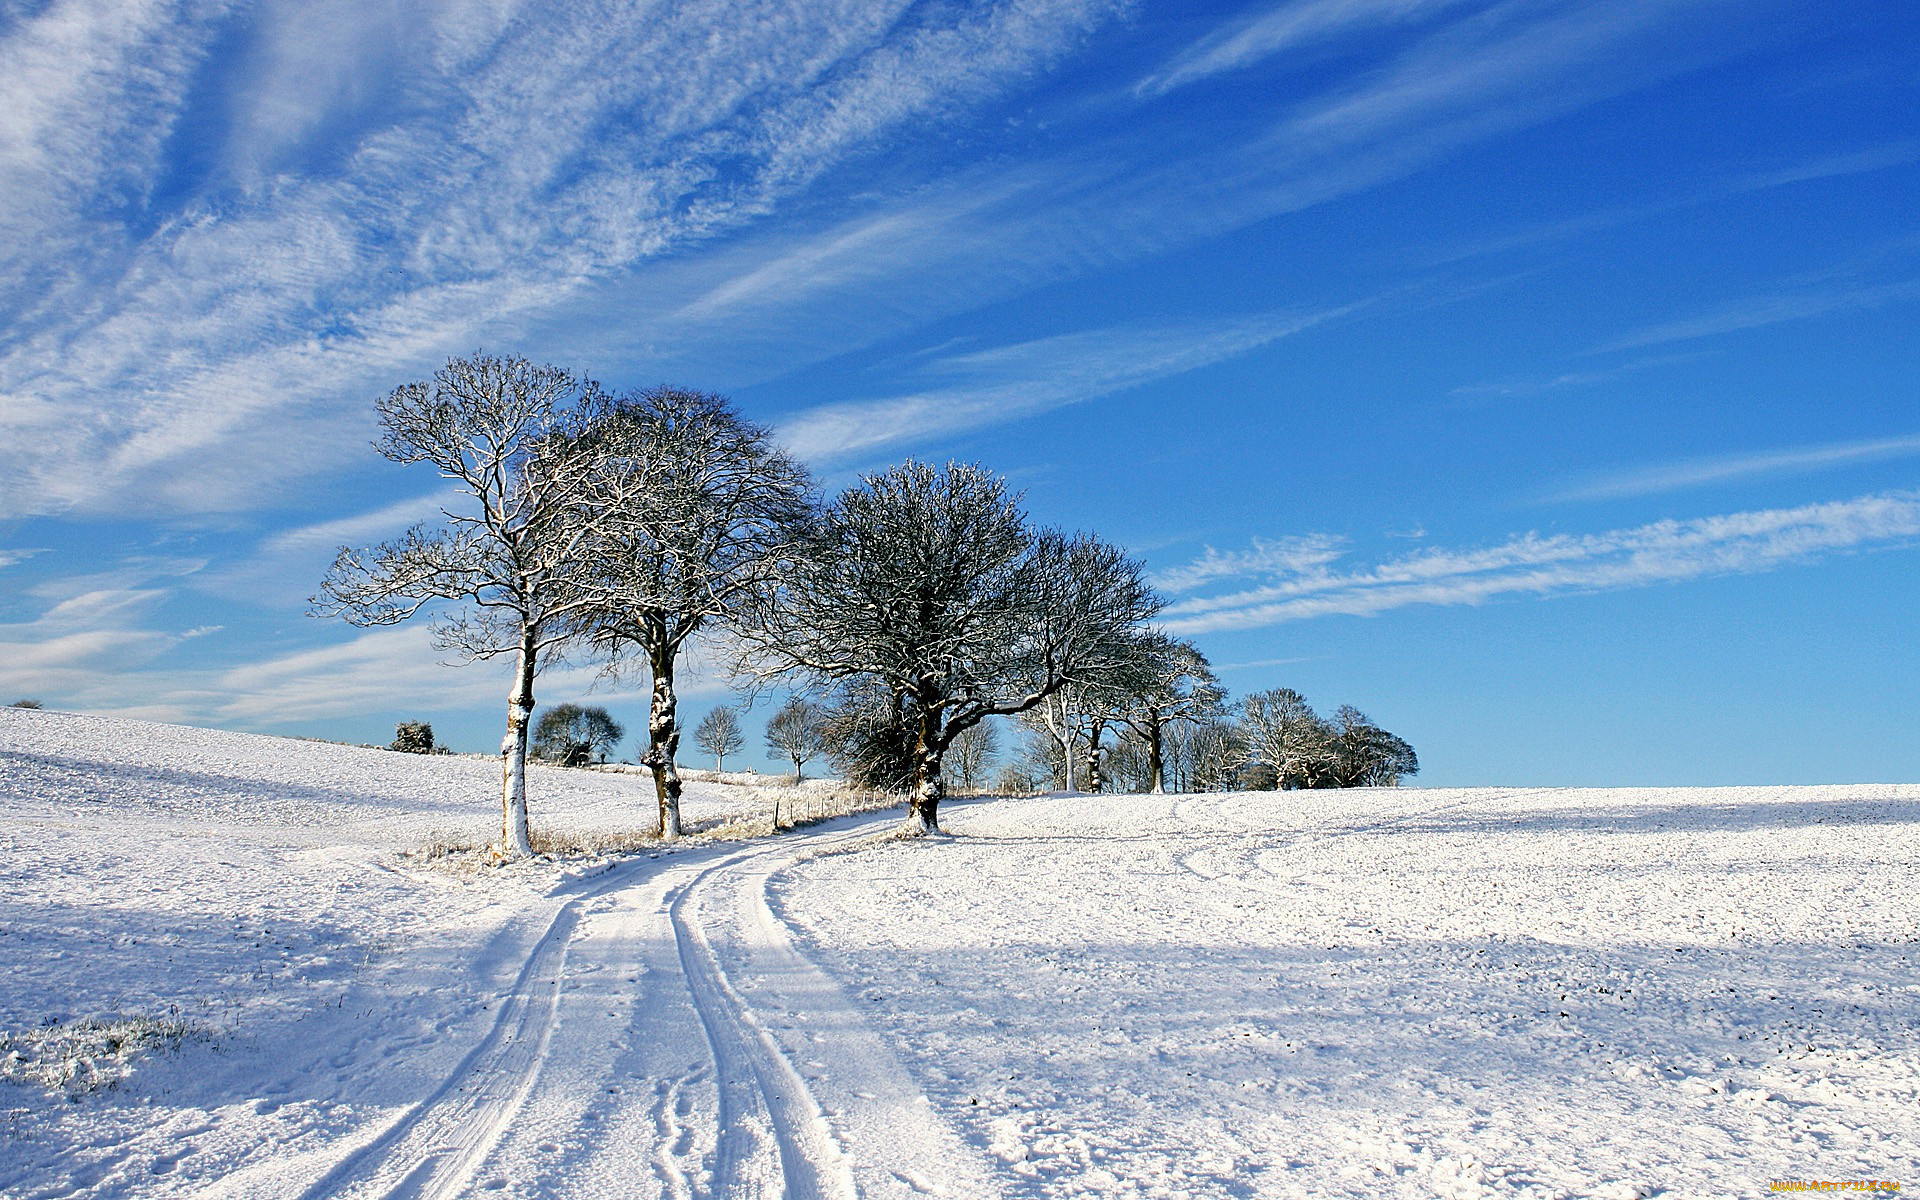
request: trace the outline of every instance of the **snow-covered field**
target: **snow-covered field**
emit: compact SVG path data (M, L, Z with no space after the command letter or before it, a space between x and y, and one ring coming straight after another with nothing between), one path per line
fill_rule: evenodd
M768 840L695 843L669 854L461 875L397 853L435 839L480 840L495 824L493 764L19 710L0 710L0 874L0 1191L1 1196L1201 1196L1757 1196L1775 1178L1920 1180L1919 786L1626 790L1433 790L950 802L950 840L876 841L892 815L851 818ZM634 775L536 771L534 822L574 832L644 827L651 791ZM746 789L696 783L688 807L695 821L725 821L759 798ZM49 1030L95 1039L94 1054L50 1044Z

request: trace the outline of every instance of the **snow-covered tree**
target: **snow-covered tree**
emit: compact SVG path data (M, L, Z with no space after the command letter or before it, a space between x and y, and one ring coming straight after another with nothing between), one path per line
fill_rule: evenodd
M455 484L462 497L438 522L417 525L395 540L362 551L343 546L313 602L313 611L364 626L393 626L435 605L437 644L475 661L509 655L515 662L503 749L501 856L529 856L525 767L536 670L570 634L583 601L578 579L584 530L573 514L587 475L554 431L568 405L581 394L581 384L569 371L517 358L479 354L451 360L429 380L402 385L378 403L381 454L401 464L427 463Z
M535 728L532 749L535 757L564 766L583 766L599 757L603 762L609 752L625 737L625 730L604 707L564 703L553 707L544 713Z
M792 761L794 768L794 783L800 783L805 762L827 751L826 714L820 705L797 696L788 700L767 722L765 738L768 751Z
M848 489L826 510L803 555L753 622L746 665L762 677L797 676L824 684L867 677L888 695L913 732L914 791L904 833L938 832L938 806L945 793L944 758L955 736L989 716L1024 713L1066 685L1097 682L1131 655L1137 628L1158 609L1136 563L1099 539L1035 530L1002 480L977 466L956 464L941 468L912 461Z
M1156 631L1143 638L1143 666L1118 711L1119 718L1142 740L1147 754L1148 791L1162 794L1165 790L1166 733L1170 725L1195 723L1222 714L1226 694L1203 654L1189 642L1177 640Z
M675 762L681 736L674 679L679 658L692 640L735 622L746 609L745 597L766 584L811 513L807 471L773 443L767 431L746 421L720 395L662 387L616 398L596 395L583 405L569 432L573 442L595 454L594 489L581 501L590 538L584 549L592 607L579 626L621 668L631 660L645 665L651 680L648 748L640 760L653 770L661 835L669 839L679 836L681 783Z
M396 724L394 737L388 748L397 752L424 754L433 754L437 749L431 725L425 722L403 721Z
M1245 735L1239 723L1225 718L1202 719L1184 734L1190 759L1188 785L1193 792L1228 791L1235 786L1239 768L1247 759L1248 753Z
M1078 748L1082 743L1082 709L1077 688L1070 684L1060 688L1020 717L1020 721L1036 735L1049 741L1045 757L1052 765L1055 778L1060 790L1070 795L1076 793L1075 765L1079 757Z
M1245 735L1248 761L1271 766L1280 788L1310 788L1328 785L1334 762L1333 730L1293 688L1278 688L1251 694L1242 701L1241 729Z
M1332 724L1333 759L1329 775L1332 786L1345 787L1397 786L1403 778L1418 773L1418 759L1410 744L1374 724L1366 715L1350 705L1344 705L1335 712Z
M695 745L716 757L716 771L724 771L724 760L727 755L735 753L744 747L745 739L735 712L731 707L721 706L710 711L695 729Z

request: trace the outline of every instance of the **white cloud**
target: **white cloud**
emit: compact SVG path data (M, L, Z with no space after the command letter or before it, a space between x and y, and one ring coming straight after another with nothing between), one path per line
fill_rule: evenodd
M1141 95L1160 95L1219 74L1243 69L1284 52L1356 30L1408 23L1457 6L1465 0L1292 0L1251 18L1235 22L1198 40L1136 86Z
M371 16L365 5L266 5L223 29L212 10L89 5L73 0L18 20L0 39L0 73L21 92L0 142L10 210L38 217L0 230L5 276L34 289L1 297L13 318L0 345L0 432L12 511L223 510L271 504L279 487L359 453L375 388L536 316L648 258L756 222L885 131L1002 89L1060 55L1112 9L1098 0L1010 0L925 14L901 2L825 7L716 2L609 12L552 8L514 20L481 2L412 5L405 19ZM148 196L170 168L157 157L192 83L197 103L230 88L235 132L225 167L191 183L195 194L173 213L120 212L107 195ZM205 44L238 28L256 41L196 84Z
M357 631L314 623L314 632L346 636L327 644L235 662L234 655L259 652L244 639L215 637L226 627L208 624L177 631L159 627L162 606L174 595L174 584L184 565L172 560L140 560L89 576L51 580L34 589L46 607L28 620L0 624L0 696L28 696L72 710L243 728L298 727L307 722L380 713L446 712L498 706L503 710L512 665L504 660L468 664L434 646L432 626L425 619L394 628ZM646 702L646 678L607 679L596 664L554 660L545 665L536 688L543 702L592 696L598 701ZM694 647L683 661L677 679L683 697L714 696L727 688L707 647Z
M1331 535L1314 534L1269 540L1255 537L1249 550L1224 552L1208 545L1200 557L1187 564L1157 572L1151 576L1151 583L1160 590L1175 593L1190 591L1219 580L1298 575L1316 571L1336 561L1342 554L1343 539Z
M955 378L958 382L897 397L822 405L782 422L775 433L798 456L811 461L826 461L1012 420L1102 396L1223 361L1352 310L1348 307L1316 313L1274 313L1222 322L1154 329L1122 327L1072 333L986 350L940 356L923 364L923 374Z
M1749 477L1804 472L1857 463L1920 455L1920 434L1822 445L1757 454L1699 459L1644 468L1609 476L1557 493L1548 499L1558 502L1607 499L1654 494L1732 481Z
M1601 352L1633 349L1701 338L1834 314L1875 308L1920 298L1920 279L1883 284L1747 298L1724 305L1705 314L1650 326L1600 348Z
M1863 496L1853 500L1653 524L1592 535L1522 535L1490 547L1457 551L1435 548L1395 558L1369 568L1343 571L1313 561L1261 587L1176 602L1164 610L1164 627L1177 634L1249 629L1329 615L1371 615L1407 606L1476 604L1503 596L1613 590L1720 575L1757 572L1850 550L1908 545L1920 538L1920 491ZM1189 567L1213 579L1228 577L1213 568L1225 558L1211 551ZM1273 574L1265 565L1238 576Z

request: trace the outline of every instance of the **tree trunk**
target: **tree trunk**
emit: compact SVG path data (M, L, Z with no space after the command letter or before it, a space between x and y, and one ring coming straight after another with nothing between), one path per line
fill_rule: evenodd
M943 760L944 747L942 743L939 710L920 705L919 732L916 748L916 787L910 802L909 814L901 828L902 833L910 837L941 833L938 821L938 806L944 797Z
M1151 723L1151 732L1148 740L1150 787L1150 794L1165 794L1164 778L1163 723L1156 720Z
M1085 776L1089 793L1098 794L1103 790L1103 784L1099 763L1100 740L1105 728L1104 722L1096 721L1090 725L1088 740Z
M534 706L533 685L536 667L536 648L532 634L523 633L522 645L517 655L514 682L509 700L507 733L502 743L503 767L503 830L498 852L503 858L523 858L531 855L526 792L526 763L530 718Z
M1063 770L1063 792L1068 795L1076 794L1072 744L1072 734L1070 730L1057 736L1061 746Z
M676 763L680 732L677 722L677 700L673 681L674 661L671 652L653 654L650 664L653 682L649 720L649 748L642 761L651 768L656 788L660 836L667 841L677 839L682 833L680 806L682 787Z

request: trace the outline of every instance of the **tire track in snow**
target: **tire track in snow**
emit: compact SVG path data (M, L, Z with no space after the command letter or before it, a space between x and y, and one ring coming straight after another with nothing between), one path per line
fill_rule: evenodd
M661 1045L701 1046L707 1062L632 1092L632 1110L658 1145L646 1148L599 1147L653 1162L649 1182L663 1195L738 1200L855 1200L859 1198L948 1196L986 1199L998 1194L982 1161L933 1112L896 1057L834 981L800 953L768 902L767 889L776 873L814 855L868 837L884 820L786 838L779 844L692 855L650 873L658 859L626 863L564 903L532 947L489 1032L434 1091L300 1194L303 1200L452 1200L513 1160L518 1118L550 1065L566 1080L584 1057L607 1052L571 1044L584 1035L560 1021L573 958L586 955L574 973L621 971L645 976L638 1003L655 1016L670 1009L684 1013L670 1029L649 1025ZM640 887L659 894L659 903L606 905L608 895ZM576 943L586 917L594 916L603 961L594 960L593 940ZM713 1148L708 1162L686 1158L695 1139ZM642 968L649 953L666 971Z
M823 1113L803 1079L730 980L702 924L692 916L701 906L703 885L742 861L737 857L705 869L679 888L667 908L685 979L716 1069L720 1109L713 1191L716 1195L751 1200L853 1200L856 1195L841 1146L834 1140Z
M561 906L532 948L490 1031L442 1084L370 1142L349 1155L300 1195L302 1200L328 1200L335 1197L381 1197L385 1200L429 1200L457 1195L470 1182L509 1128L531 1091L550 1046L562 991L569 948L589 902L625 886L640 861L609 870L607 877Z
M824 1138L831 1148L810 1158L812 1181L794 1180L785 1195L801 1200L953 1198L957 1200L993 1200L1001 1194L994 1169L938 1112L890 1044L868 1024L866 1011L801 950L771 899L772 882L782 872L833 847L830 842L799 855L768 852L704 875L690 886L683 902L698 903L705 919L692 931L715 971L716 999L729 1008L737 1024L765 1054L759 1077L771 1086L770 1101L790 1100L785 1127L791 1136ZM717 947L710 932L725 934ZM864 828L842 842L865 836Z

